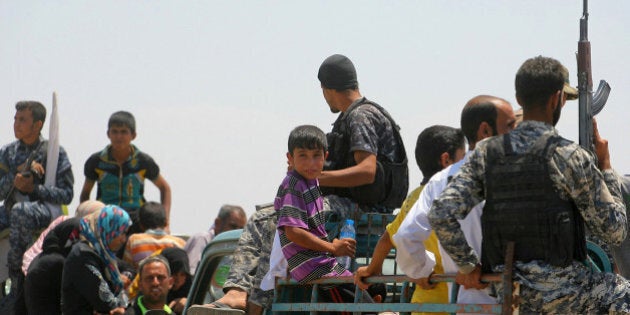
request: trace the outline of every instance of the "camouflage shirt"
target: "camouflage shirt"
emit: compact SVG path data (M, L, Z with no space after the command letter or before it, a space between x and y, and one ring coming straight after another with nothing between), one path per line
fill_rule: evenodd
M394 135L393 127L390 122L376 107L366 104L364 97L354 102L351 106L357 106L356 110L347 109L346 113L340 113L340 119L346 119L349 127L350 141L350 152L359 151L365 151L373 154L377 156L384 156L388 160L393 162L401 160L400 153L401 149L397 146Z
M575 143L563 146L558 146L548 164L553 185L560 197L565 200L573 200L592 234L611 244L618 244L626 237L626 218L625 207L622 200L619 179L611 169L600 172L593 156ZM485 199L485 171L487 142L481 141L470 157L439 198L434 203L429 214L429 219L443 247L449 254L464 273L471 271L480 260L467 242L457 220L465 218L474 206ZM557 134L557 130L548 124L535 121L525 121L509 134L515 153L522 153L528 150L540 136L548 133ZM533 277L544 274L547 279L559 277L566 272L565 268L554 267L541 261L535 260L527 263L517 262L516 267L525 274L529 274Z
M337 170L344 169L357 165L353 154L358 151L367 152L376 156L377 160L384 170L376 173L384 175L375 177L374 183L353 188L354 192L350 188L321 186L323 196L334 195L349 198L360 204L362 209L369 212L381 212L390 213L401 204L408 191L408 174L406 152L398 131L398 127L387 111L379 105L361 97L348 106L345 112L340 113L333 125L332 131L327 134L327 138L329 151L324 170ZM398 197L401 202L396 205ZM382 179L386 176L391 176L391 178Z
M57 167L56 182L54 186L36 185L34 190L29 196L30 201L38 201L49 202L55 204L69 204L73 197L73 189L74 179L70 163L67 155L63 147L59 147L59 158ZM18 140L4 146L0 149L0 200L4 200L7 195L13 186L14 179L18 171L18 167L25 162L33 150L37 148L40 142L45 140L41 137L34 145L29 146ZM42 146L36 155L34 160L46 168L46 149Z

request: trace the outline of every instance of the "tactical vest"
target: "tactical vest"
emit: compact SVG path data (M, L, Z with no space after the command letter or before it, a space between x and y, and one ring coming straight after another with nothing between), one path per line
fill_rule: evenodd
M403 142L399 132L399 127L385 109L373 102L364 98L358 103L352 104L344 114L340 115L334 123L332 132L327 134L327 140L330 153L325 165L324 170L335 170L344 169L356 165L353 154L350 150L350 136L348 123L346 119L350 112L362 105L367 104L376 108L388 119L392 126L393 131L399 150L400 161L391 162L384 156L377 155L377 168L374 183L351 188L327 187L321 187L324 195L332 194L349 198L362 205L370 206L375 205L381 205L392 209L400 207L408 192L408 174L407 157Z
M481 218L482 226L482 265L484 271L489 272L496 266L504 263L506 245L508 241L515 241L515 251L514 260L525 262L536 260L541 260L555 266L565 267L575 260L580 261L586 259L586 245L583 219L572 201L562 200L554 188L549 173L548 163L557 147L566 145L570 142L558 136L543 136L525 153L517 154L513 151L509 135L504 135L488 140L487 159L485 177L486 184L485 189L486 201Z

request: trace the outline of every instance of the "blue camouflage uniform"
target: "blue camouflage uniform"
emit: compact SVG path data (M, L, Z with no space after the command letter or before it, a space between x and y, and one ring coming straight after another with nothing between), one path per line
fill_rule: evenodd
M630 277L630 238L627 237L622 243L621 245L612 248L612 253L616 267L618 268L618 271L624 278L629 279ZM630 206L630 175L625 174L627 175L620 177L621 183L622 194L624 201L626 205L626 212Z
M8 254L8 261L9 273L12 279L21 273L22 258L23 254L33 239L33 232L48 226L53 219L60 215L60 213L52 213L45 203L58 204L69 204L73 197L73 188L74 180L70 162L64 149L60 147L55 186L47 187L42 183L36 185L33 192L25 196L26 200L16 202L11 209L6 209L5 205L0 206L0 230L10 228L10 250ZM0 148L0 199L6 203L5 199L13 186L14 179L18 171L18 167L24 163L33 150L40 147L33 160L46 167L46 145L38 146L44 140L41 136L37 142L29 146L18 140Z
M397 165L402 171L391 175L391 184L387 183L386 175L377 173L375 181L384 181L383 187L378 186L379 191L355 192L348 188L334 187L321 187L324 196L334 196L331 205L336 206L359 208L364 212L392 213L394 209L401 205L408 192L408 173L406 155L404 144L398 141L395 122L385 115L386 111L363 97L354 101L345 112L339 114L331 132L327 134L327 139L330 153L325 164L324 170L335 170L344 169L356 165L354 158L354 151L364 151L375 155L379 164L383 167L392 167L383 165ZM394 206L383 204L384 200L378 202L374 204L364 204L356 199L356 195L379 195L384 199L390 195L401 195L400 204ZM391 191L380 191L390 189Z
M581 262L574 261L565 267L554 266L542 260L533 260L528 262L516 261L514 267L514 276L521 285L521 297L520 312L528 313L630 313L630 282L616 274L593 272ZM574 203L591 233L605 242L616 245L626 238L626 210L621 197L620 185L617 175L611 170L600 171L592 155L573 142L557 147L548 164L552 184L560 198ZM485 199L487 141L482 141L440 197L434 203L429 214L429 220L444 248L464 273L470 272L480 260L467 243L457 220L465 217L475 205ZM513 149L517 154L525 152L542 136L550 133L557 135L556 129L546 123L535 121L525 121L509 134ZM504 265L499 265L494 271L500 272ZM495 285L498 292L502 291L501 285Z

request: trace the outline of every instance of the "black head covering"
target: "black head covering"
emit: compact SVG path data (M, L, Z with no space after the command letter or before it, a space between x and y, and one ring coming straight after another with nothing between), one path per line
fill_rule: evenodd
M355 68L351 60L344 56L339 54L335 54L325 59L319 68L318 77L319 80L323 86L330 89L343 90L354 88L358 86L357 76Z
M61 254L65 257L69 252L74 241L78 240L79 234L79 227L81 218L73 217L65 220L56 226L48 233L44 239L42 247L43 252L47 254L55 252Z
M169 263L171 271L171 275L181 271L187 274L187 275L191 275L189 265L189 260L186 251L180 248L176 247L169 247L162 250L161 255L165 257Z

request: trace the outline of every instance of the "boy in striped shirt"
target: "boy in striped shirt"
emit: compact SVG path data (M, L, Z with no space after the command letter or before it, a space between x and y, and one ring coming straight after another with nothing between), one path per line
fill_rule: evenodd
M283 253L288 262L288 266L291 277L297 281L303 283L323 277L338 276L352 276L351 272L338 263L335 257L342 256L354 256L356 248L356 241L350 238L340 239L334 239L331 243L327 239L327 233L325 229L325 216L323 212L323 198L319 188L318 177L322 172L327 153L327 142L325 134L318 127L307 125L296 127L289 135L287 159L289 166L287 174L280 186L273 205L278 213L278 230ZM322 289L322 297L326 300L334 302L351 302L354 289L354 284L345 284L338 286L327 286Z

